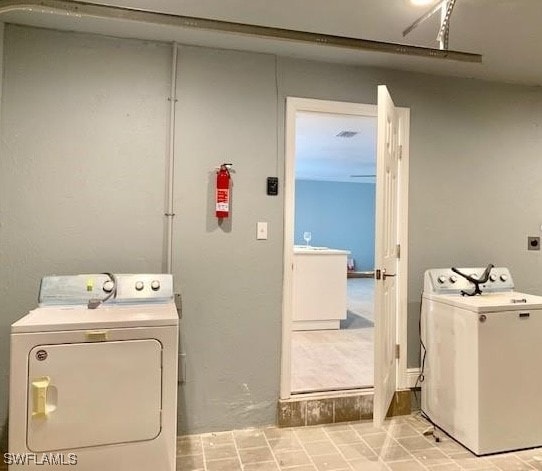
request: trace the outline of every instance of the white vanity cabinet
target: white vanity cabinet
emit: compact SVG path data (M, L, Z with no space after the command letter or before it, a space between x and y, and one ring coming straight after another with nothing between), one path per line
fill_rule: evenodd
M351 253L347 251L313 247L304 248L295 246L294 251L293 301L293 330L340 329L340 320L346 318L347 304L347 256Z

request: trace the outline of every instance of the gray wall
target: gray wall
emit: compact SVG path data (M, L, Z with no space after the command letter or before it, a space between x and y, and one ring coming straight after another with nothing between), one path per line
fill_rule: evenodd
M93 273L106 271L119 272L156 272L162 270L163 225L169 70L169 48L165 45L90 36L78 36L48 31L7 26L5 41L3 96L0 125L0 366L0 423L4 422L7 410L9 339L9 325L35 305L41 277L47 274Z
M187 382L180 390L180 428L193 432L274 423L279 386L284 162L284 99L287 95L375 104L377 84L388 84L397 105L411 108L409 264L409 365L417 365L417 323L423 270L435 266L496 264L510 266L519 289L542 294L541 254L526 251L526 236L540 234L542 123L542 93L540 89L410 73L313 62L240 52L181 46L179 62L175 208L174 276L184 299L182 348L187 354ZM164 169L170 48L160 44L103 38L9 26L6 31L0 158L0 375L0 423L6 416L9 324L34 306L40 276L45 274L102 271L157 271L162 269ZM214 166L223 161L234 162L232 219L219 226L212 212ZM279 197L265 196L265 177L277 175L282 179ZM255 241L256 221L269 222L269 241Z

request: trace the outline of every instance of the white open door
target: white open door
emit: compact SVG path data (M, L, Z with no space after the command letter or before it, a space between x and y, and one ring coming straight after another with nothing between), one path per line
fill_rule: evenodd
M384 420L396 389L397 366L396 355L396 323L398 250L397 245L397 232L398 166L400 151L398 139L399 135L399 123L398 114L386 86L382 85L378 87L378 125L377 148L375 239L375 359L374 424L380 427Z

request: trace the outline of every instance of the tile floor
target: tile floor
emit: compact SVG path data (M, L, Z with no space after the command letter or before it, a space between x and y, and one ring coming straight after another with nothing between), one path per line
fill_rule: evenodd
M309 392L370 387L374 384L374 327L358 329L310 331L298 331L292 333L292 361L291 382L292 392Z
M177 471L276 471L280 470L297 471L337 471L341 470L382 471L400 471L423 470L441 471L456 470L505 471L542 470L542 448L478 458L444 434L438 444L433 438L424 436L423 432L429 428L429 424L416 415L388 419L382 429L375 429L370 422L361 422L299 428L279 429L274 427L178 437Z
M301 331L292 332L292 359L291 382L292 392L310 392L371 387L374 383L374 327L335 330ZM348 309L353 312L362 316L370 321L374 321L373 307L374 295L374 279L368 278L350 278L348 282Z

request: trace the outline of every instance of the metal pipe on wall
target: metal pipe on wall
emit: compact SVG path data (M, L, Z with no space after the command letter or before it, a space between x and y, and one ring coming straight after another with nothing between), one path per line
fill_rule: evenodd
M165 215L167 219L166 236L166 273L172 273L173 251L173 219L175 215L174 210L174 178L175 156L175 129L176 107L177 100L176 93L177 72L178 50L178 46L176 42L172 44L171 83L170 95L168 99L170 101L169 122L169 139L167 169L167 199Z

